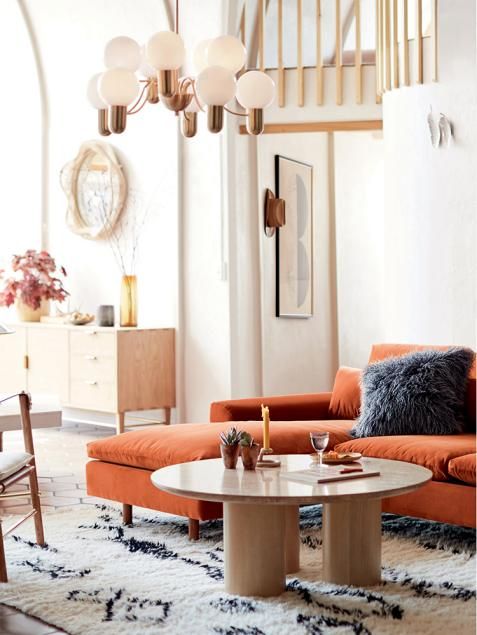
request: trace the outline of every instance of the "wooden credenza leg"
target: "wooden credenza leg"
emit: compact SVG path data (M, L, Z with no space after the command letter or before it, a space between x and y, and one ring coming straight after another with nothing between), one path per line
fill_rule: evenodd
M125 430L125 413L116 413L116 430L117 434L122 434Z
M165 409L164 407L164 420L167 425L170 425L171 419L171 409L170 407L166 407Z
M0 452L3 451L3 432L0 432Z

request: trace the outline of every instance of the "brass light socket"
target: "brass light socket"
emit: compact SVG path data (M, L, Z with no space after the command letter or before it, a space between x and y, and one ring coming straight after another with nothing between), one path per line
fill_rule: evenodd
M224 111L223 106L208 106L208 114L207 112L208 120L208 127L209 131L213 133L217 133L221 131L223 127Z
M98 109L98 131L100 135L105 136L109 136L111 133L108 126L108 109Z
M177 70L159 70L158 73L158 91L161 97L171 97L175 94L177 90L178 80Z
M252 108L248 110L247 115L247 122L246 124L248 133L254 135L259 135L263 132L264 128L263 109Z
M148 88L147 101L152 104L155 104L159 102L159 97L158 84L156 79L152 79L148 86Z
M125 106L112 106L110 110L110 128L112 132L117 133L121 133L126 129L127 107Z
M195 136L197 132L197 112L188 112L184 111L182 117L182 132L183 136L187 138L191 138Z

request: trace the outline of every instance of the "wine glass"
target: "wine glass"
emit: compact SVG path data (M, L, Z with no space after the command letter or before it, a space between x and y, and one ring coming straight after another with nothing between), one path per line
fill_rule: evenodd
M329 432L310 432L310 437L311 443L314 449L318 455L318 466L321 468L323 464L322 457L323 457L323 453L327 446L329 441Z

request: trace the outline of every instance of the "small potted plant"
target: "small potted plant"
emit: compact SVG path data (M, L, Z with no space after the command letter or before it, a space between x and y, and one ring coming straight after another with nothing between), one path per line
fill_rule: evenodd
M0 281L3 287L0 291L0 306L9 306L15 303L20 320L34 322L40 320L41 315L48 314L50 300L58 302L63 302L69 294L64 288L61 279L56 276L57 268L55 261L49 253L45 251L28 250L22 255L13 255L11 263L11 275L5 279L4 271L0 269ZM63 267L59 267L59 274L66 276L66 272Z
M226 469L235 469L237 464L240 448L239 444L242 434L242 432L233 427L226 432L220 433L220 450Z
M242 461L245 470L255 470L259 455L260 449L259 444L255 443L253 438L248 432L243 432L239 443Z

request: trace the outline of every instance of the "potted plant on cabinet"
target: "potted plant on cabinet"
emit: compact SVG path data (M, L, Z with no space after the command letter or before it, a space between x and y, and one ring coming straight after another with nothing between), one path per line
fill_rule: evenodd
M254 442L253 438L248 432L243 432L239 443L242 461L245 470L255 470L259 455L260 449L260 445Z
M220 433L220 451L224 464L227 469L235 469L237 464L240 448L239 444L242 434L242 432L233 427L226 432Z
M49 301L63 302L69 294L64 288L61 279L55 275L57 271L64 276L68 275L63 267L57 268L55 261L49 253L45 251L28 250L22 255L13 255L11 263L11 276L4 278L4 270L0 270L0 282L3 287L0 291L0 306L8 307L15 303L19 319L23 321L35 322L40 320L41 315L49 314Z

